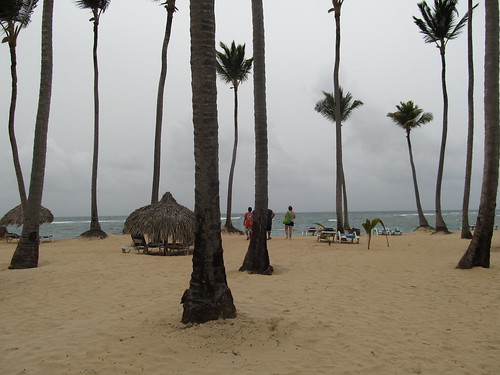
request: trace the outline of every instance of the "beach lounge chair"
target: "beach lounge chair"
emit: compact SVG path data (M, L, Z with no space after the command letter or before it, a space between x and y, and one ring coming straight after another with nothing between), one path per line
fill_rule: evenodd
M5 238L7 242L11 242L13 240L19 240L20 236L18 234L14 233L7 233L5 236Z
M311 236L317 235L318 232L321 231L321 228L313 227L308 227L303 231L303 235L307 236L308 235L313 235Z
M335 235L334 242L341 243L354 243L359 244L359 238L358 234L354 231L354 232L349 234L345 233L338 233Z
M337 232L334 228L325 228L323 229L317 233L317 242L328 242L330 246L331 242L333 242Z
M390 231L390 234L393 235L402 235L402 231L397 227L394 228L394 229Z
M43 236L39 236L39 239L40 243L47 242L52 242L53 240L53 235L41 235Z
M131 235L132 240L132 244L129 246L122 246L122 249L121 247L123 253L128 253L133 250L137 251L139 254L142 250L144 252L145 247L146 243L144 236L140 234L135 234L137 235Z

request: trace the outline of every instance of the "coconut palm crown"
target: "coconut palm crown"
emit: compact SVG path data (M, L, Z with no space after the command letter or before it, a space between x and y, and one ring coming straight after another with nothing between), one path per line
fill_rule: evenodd
M324 98L316 103L315 110L329 120L335 123L335 99L332 93L324 92L323 90ZM359 100L353 100L352 94L349 92L344 96L342 88L340 88L340 103L341 121L346 121L351 115L353 110L365 104Z
M444 49L448 41L458 37L462 29L466 24L468 17L468 13L457 22L456 21L458 14L456 7L458 0L434 0L434 6L432 10L425 1L417 4L424 20L414 17L413 18L420 30L426 43L435 43L440 49Z
M217 51L217 61L216 66L219 77L226 83L231 83L236 90L240 83L247 80L251 71L253 62L253 58L245 59L245 44L241 45L236 45L234 40L229 47L222 42L220 42L220 46L224 51Z
M433 116L432 113L425 112L416 105L414 105L413 101L409 101L405 103L401 101L399 105L396 105L398 112L388 113L386 117L390 117L396 124L396 125L406 130L407 134L413 129L420 126L425 124L433 120Z

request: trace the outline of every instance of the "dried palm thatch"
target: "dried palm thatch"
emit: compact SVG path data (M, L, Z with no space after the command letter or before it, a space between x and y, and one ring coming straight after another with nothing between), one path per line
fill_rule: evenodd
M194 237L195 220L194 213L187 208L177 203L170 192L166 192L159 202L140 208L131 213L125 222L123 232L130 234L142 234L148 237L149 242L160 243L166 242L188 244L192 242Z
M19 227L23 224L24 220L23 210L21 205L18 205L6 213L0 220L0 225L5 226L9 226L14 225ZM40 213L40 217L39 224L50 223L54 220L54 217L50 210L42 206L41 205Z

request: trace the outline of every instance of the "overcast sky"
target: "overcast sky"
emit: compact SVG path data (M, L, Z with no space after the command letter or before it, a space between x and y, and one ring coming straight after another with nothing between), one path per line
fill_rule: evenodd
M425 210L433 212L438 158L442 127L441 65L438 51L433 45L425 44L411 16L420 16L416 0L389 0L371 1L345 0L342 19L341 86L365 104L355 111L343 127L344 164L350 209L354 211L385 210L415 210L415 202L405 132L385 116L401 101L412 100L423 109L434 114L434 121L411 133L422 203ZM335 25L330 0L264 0L269 152L269 204L276 212L284 211L290 203L298 212L335 210L335 145L333 125L313 110L315 103L322 98L322 91L333 91ZM136 208L149 204L152 174L156 96L166 16L164 8L149 0L113 0L101 18L99 34L100 102L100 144L98 186L99 215L127 215ZM54 7L54 77L43 204L57 216L90 215L90 185L93 127L92 25L90 12L80 9L70 0L56 0ZM169 47L164 119L160 192L171 191L178 203L194 208L194 164L190 66L189 1L178 0ZM442 209L460 209L462 204L467 124L467 46L465 31L459 38L450 42L447 49L449 108L449 129L442 193ZM20 33L17 50L19 85L16 131L25 179L28 185L39 87L41 0L30 25ZM239 87L239 115L240 137L233 192L233 212L239 214L254 204L254 155L253 84L251 79ZM8 46L4 43L0 48L0 120L3 135L0 139L0 215L19 203L7 129L11 77ZM481 1L474 15L476 122L471 210L478 208L483 165L483 95L484 5ZM217 42L246 44L247 57L252 57L251 0L216 0ZM219 79L218 94L221 211L225 213L228 174L233 142L233 91ZM461 18L466 10L466 1L461 0L458 7Z

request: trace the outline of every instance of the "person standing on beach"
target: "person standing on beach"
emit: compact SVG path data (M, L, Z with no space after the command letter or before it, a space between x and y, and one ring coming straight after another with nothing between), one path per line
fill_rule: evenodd
M253 224L253 218L252 207L248 207L248 211L244 214L244 222L243 222L245 229L245 233L248 241L250 238L251 233Z
M267 240L271 240L272 220L275 216L275 212L270 209L268 209L267 212L267 229L266 227L267 233Z
M294 211L293 210L292 206L288 206L288 210L285 214L285 219L283 220L283 224L285 224L285 230L286 238L284 239L291 239L293 230L294 222L296 215Z

